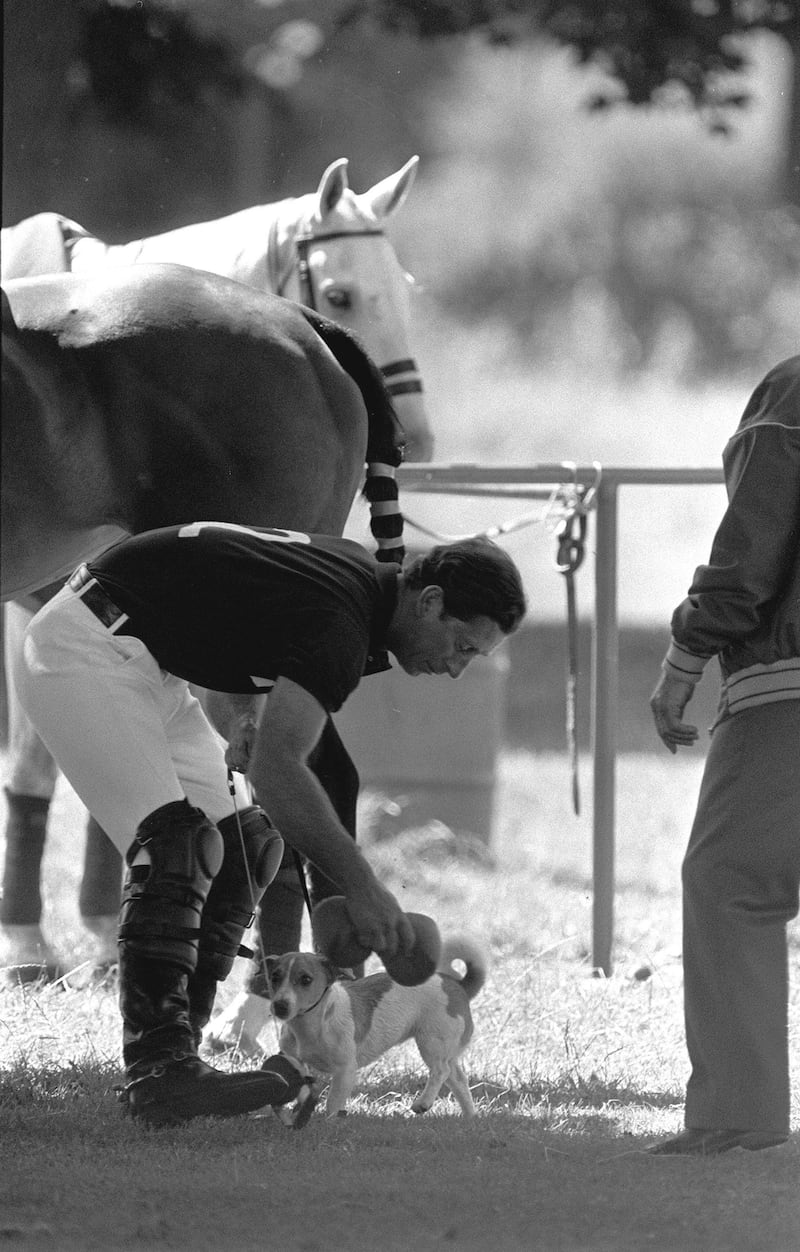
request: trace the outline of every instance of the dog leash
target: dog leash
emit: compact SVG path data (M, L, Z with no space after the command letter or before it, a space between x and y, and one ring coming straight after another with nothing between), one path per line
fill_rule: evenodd
M236 824L245 871L253 918L255 918L259 903L250 869L245 842L232 770L228 768L227 775L229 793L232 799ZM258 954L263 969L266 969L266 955L263 944L260 926L256 926ZM251 957L256 955L250 952Z
M291 1111L276 1107L276 1113L285 1126L297 1130L304 1129L311 1117L318 1101L318 1093L310 1076L301 1087L295 1104ZM250 898L251 908L254 918L258 909L258 901L248 861L246 847L232 771L228 768L228 788L231 796ZM257 929L258 956L266 976L266 955L259 925ZM298 853L292 848L304 888L304 895L310 911L310 902ZM281 1051L279 1033L277 1023L273 1017L279 1054Z
M310 919L312 914L312 904L306 878L303 859L294 846L291 846L292 854L305 903Z

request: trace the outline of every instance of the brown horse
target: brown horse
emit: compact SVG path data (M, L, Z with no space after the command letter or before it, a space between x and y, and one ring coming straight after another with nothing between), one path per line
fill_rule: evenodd
M2 594L11 599L66 575L91 549L108 543L108 526L132 533L191 519L219 519L332 533L342 531L367 460L397 465L403 439L380 374L349 332L310 311L217 276L172 265L142 265L78 275L63 274L6 283L3 315Z
M371 525L385 559L402 559L402 527L391 470L401 460L402 434L382 375L349 331L302 307L217 276L174 265L142 265L78 275L62 274L7 282L3 298L2 596L13 599L66 576L76 564L121 535L191 520L215 520L341 534L367 461L366 496L382 503ZM355 789L353 768L330 720L311 762L345 826L355 835ZM333 886L317 883L319 895Z

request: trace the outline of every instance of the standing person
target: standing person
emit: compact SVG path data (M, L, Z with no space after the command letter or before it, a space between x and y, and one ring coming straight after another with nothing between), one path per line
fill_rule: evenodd
M800 355L778 364L756 388L722 457L729 503L713 542L709 563L698 568L688 595L672 615L672 641L650 704L658 733L672 753L697 741L697 728L684 722L683 714L708 660L717 655L722 671L721 697L683 869L683 954L686 1039L692 1068L686 1094L684 1133L649 1149L655 1155L715 1155L737 1147L756 1150L784 1143L789 1133L788 978L787 923L797 915L800 878Z
M404 569L376 562L359 544L339 538L221 523L198 523L152 531L126 539L80 569L30 623L15 674L18 696L40 736L80 798L115 842L127 865L119 938L120 1001L128 1102L132 1113L152 1122L177 1121L200 1114L230 1114L294 1099L303 1079L284 1058L270 1058L259 1073L221 1074L198 1059L198 1044L213 1005L217 982L228 975L254 908L280 864L284 844L262 809L252 805L237 817L228 786L228 768L245 771L283 837L342 890L358 941L386 957L411 951L415 933L394 897L381 886L339 818L308 762L330 719L365 674L387 668L389 651L407 673L458 676L475 655L486 655L517 627L526 607L514 562L493 543L473 539L437 548ZM227 750L189 689L190 681L209 690L208 713L229 744ZM270 691L260 720L257 706Z

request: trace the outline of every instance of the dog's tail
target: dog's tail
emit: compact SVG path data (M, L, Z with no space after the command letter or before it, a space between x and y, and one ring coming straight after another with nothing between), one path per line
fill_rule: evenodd
M473 940L465 936L455 936L443 940L442 951L437 970L439 974L455 978L459 981L468 999L472 1000L485 984L489 969L489 960L485 951ZM461 962L466 968L466 972L462 975L453 967L456 961Z

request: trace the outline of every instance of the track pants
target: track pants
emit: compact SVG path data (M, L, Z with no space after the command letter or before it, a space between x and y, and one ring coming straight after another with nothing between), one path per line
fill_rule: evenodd
M744 1129L789 1134L789 1079L787 922L797 915L800 878L800 701L789 699L744 711L719 724L713 733L683 871L685 1010L687 1044L692 1068L686 1095L686 1125L691 1128Z

